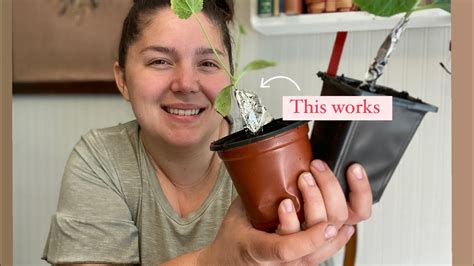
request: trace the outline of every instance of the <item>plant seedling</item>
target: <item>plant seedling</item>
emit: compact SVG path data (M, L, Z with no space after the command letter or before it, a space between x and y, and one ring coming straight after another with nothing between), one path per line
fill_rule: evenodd
M238 83L244 75L250 71L262 69L269 67L275 66L277 62L262 60L255 60L246 65L238 75L238 63L240 55L240 42L241 36L245 34L245 30L243 26L239 24L239 32L236 50L236 58L234 66L234 73L232 73L224 64L222 60L216 51L214 46L210 39L199 18L196 14L202 11L203 7L203 0L171 0L171 8L178 17L182 19L188 19L192 16L196 19L212 50L219 64L224 70L232 82L219 92L214 101L214 109L224 117L228 115L231 109L232 95L232 88L238 88Z
M400 37L405 28L406 25L412 12L419 10L434 8L440 8L449 12L450 12L450 0L433 0L433 2L429 4L420 4L420 0L353 0L362 10L375 15L386 17L395 15L401 13L405 13L405 14L400 21L392 30L385 40L378 52L366 75L365 81L359 87L363 87L369 84L368 89L373 92L376 80L382 75L384 68Z

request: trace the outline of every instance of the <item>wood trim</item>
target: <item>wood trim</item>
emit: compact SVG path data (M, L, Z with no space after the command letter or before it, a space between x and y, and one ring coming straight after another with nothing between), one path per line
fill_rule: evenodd
M474 236L473 224L474 224L473 199L472 195L474 183L473 180L473 147L474 143L472 138L474 129L473 120L473 76L474 78L473 65L474 55L472 49L474 44L473 27L474 28L472 15L474 11L474 5L472 0L452 0L452 7L452 129L452 239L453 265L473 265L474 261L474 246L473 242Z
M13 82L13 94L16 95L22 94L37 95L46 95L83 94L119 94L115 81L88 81L84 82Z
M0 3L0 67L0 158L0 265L13 265L13 254L12 199L12 96L11 92L12 72L12 0L2 0Z

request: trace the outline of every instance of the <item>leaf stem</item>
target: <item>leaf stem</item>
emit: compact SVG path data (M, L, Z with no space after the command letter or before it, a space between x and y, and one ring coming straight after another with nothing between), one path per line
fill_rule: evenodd
M238 83L240 80L248 71L244 71L241 73L240 74L237 78L235 82L235 84L239 84Z
M234 85L234 77L226 67L218 54L210 39L201 22L197 14L193 13L193 15L196 19L209 44L210 45L213 52L219 63L231 80ZM189 7L189 5L186 0L186 4L187 3Z
M239 34L237 40L236 51L236 55L235 64L234 73L238 73L238 70L240 58L240 54L241 38L243 34L242 33L240 29L241 26L239 24ZM236 81L236 85L238 83L239 77Z
M406 21L415 10L413 9L411 10L406 12L404 16L404 17Z

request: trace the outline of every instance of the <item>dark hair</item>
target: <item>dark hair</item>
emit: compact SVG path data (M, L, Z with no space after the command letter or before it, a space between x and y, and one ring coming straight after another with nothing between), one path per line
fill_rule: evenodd
M143 30L150 22L150 16L157 11L164 8L170 7L170 0L134 0L134 3L123 23L121 37L119 45L118 60L120 67L125 68L126 56L129 48L137 39ZM232 42L228 26L233 20L234 13L233 0L204 0L204 3L202 12L219 28L224 45L228 54L231 73L233 73L232 54Z

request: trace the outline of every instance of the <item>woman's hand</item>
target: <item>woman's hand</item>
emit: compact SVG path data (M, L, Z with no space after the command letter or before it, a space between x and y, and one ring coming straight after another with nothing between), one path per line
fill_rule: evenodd
M279 209L280 226L275 235L254 229L248 220L240 198L236 199L231 206L213 243L199 253L198 264L209 264L282 264L314 264L319 263L331 257L347 243L354 231L352 225L370 217L372 202L371 189L365 172L360 165L352 165L348 170L348 182L351 191L348 204L336 178L325 163L319 160L311 162L311 174L303 173L297 182L304 199L305 223L305 230L302 230L291 200L287 199L281 202Z
M361 165L354 164L349 167L346 175L350 191L347 203L342 190L336 177L325 163L320 160L314 160L310 166L311 173L305 173L301 174L298 180L298 186L302 194L304 201L305 223L301 226L295 212L286 212L287 208L293 206L291 200L287 199L281 202L279 209L280 226L277 232L282 235L294 234L301 231L301 228L310 228L316 226L321 223L326 223L330 224L327 230L328 235L342 230L346 227L367 219L371 216L372 204L372 194L369 182L365 171ZM334 245L324 244L318 251L311 254L304 258L307 261L319 261L322 259L326 259L338 251ZM350 226L348 229L352 235L353 230Z
M337 179L330 169L327 164L320 160L314 160L310 167L311 173L302 173L298 180L298 186L302 194L304 202L305 223L302 227L308 228L320 222L328 222L338 227L344 224L352 225L367 219L371 216L372 204L372 193L368 179L362 166L358 164L354 164L349 167L346 174L350 192L348 201L347 203L343 192ZM287 199L281 202L279 209L279 213L280 225L278 233L283 234L290 234L300 231L300 225L295 213L284 211L289 207L293 206L291 200Z
M253 228L248 219L240 198L236 198L232 204L213 243L199 253L197 265L240 265L263 264L279 264L287 262L307 263L306 257L316 253L321 255L317 258L311 256L311 262L322 262L344 246L352 234L351 227L345 225L338 231L328 223L323 222L313 226L304 231L300 231L289 235L281 235L274 233L268 233ZM323 251L318 253L323 247Z

